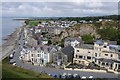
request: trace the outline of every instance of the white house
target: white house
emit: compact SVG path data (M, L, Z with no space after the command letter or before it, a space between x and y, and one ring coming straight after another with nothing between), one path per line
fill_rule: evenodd
M110 41L97 40L94 44L95 45L90 45L84 44L78 45L74 47L74 55L73 62L75 63L88 65L90 62L93 62L99 66L104 68L108 70L109 71L114 71L112 72L117 71L120 69L120 46L118 45L114 45L110 44Z
M74 47L79 44L83 42L82 41L80 38L72 38L68 37L70 38L66 38L64 42L64 46L67 47L65 46L72 45L70 46Z

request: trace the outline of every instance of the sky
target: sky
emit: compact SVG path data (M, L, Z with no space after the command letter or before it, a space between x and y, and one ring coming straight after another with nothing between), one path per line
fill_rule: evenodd
M118 14L118 3L117 1L113 2L110 2L106 1L106 2L88 1L86 2L83 0L79 2L78 0L77 1L65 2L61 1L57 2L49 2L45 1L37 2L23 2L17 1L19 2L14 2L10 1L2 2L2 9L0 9L0 12L2 12L2 17L75 17L92 16L96 16L111 15Z

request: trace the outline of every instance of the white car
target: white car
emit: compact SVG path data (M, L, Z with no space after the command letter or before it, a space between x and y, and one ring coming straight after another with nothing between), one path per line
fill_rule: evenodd
M94 76L89 76L89 79L92 79L93 77Z
M82 76L81 79L86 79L86 76Z
M17 64L15 63L11 64L15 66Z
M61 78L66 78L67 74L65 73L64 72Z

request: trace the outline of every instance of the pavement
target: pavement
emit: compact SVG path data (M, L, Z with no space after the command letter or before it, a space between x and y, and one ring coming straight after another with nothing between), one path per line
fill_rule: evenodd
M74 74L79 74L81 76L87 76L85 77L93 76L95 78L118 78L118 75L117 74L109 73L104 73L98 72L100 73L96 72L88 72L84 71L86 72L82 71L68 70L57 69L53 68L45 67L37 66L31 65L33 64L23 63L19 58L21 49L19 47L23 46L24 44L24 39L23 41L24 37L23 35L24 35L23 31L21 34L21 37L19 41L20 45L17 45L19 46L15 48L15 54L13 59L16 61L16 65L22 68L34 71L38 72L42 73L40 72L46 72L44 73L50 74L63 75L61 74L65 73L69 74L67 73Z

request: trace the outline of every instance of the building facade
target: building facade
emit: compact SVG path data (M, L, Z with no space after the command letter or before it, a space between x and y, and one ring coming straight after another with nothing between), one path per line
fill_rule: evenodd
M109 41L98 40L93 44L95 45L88 45L84 44L80 45L74 47L74 55L73 62L78 64L82 64L89 65L90 62L93 62L99 66L108 70L109 71L118 71L120 68L120 46L118 45L113 45L109 43Z

